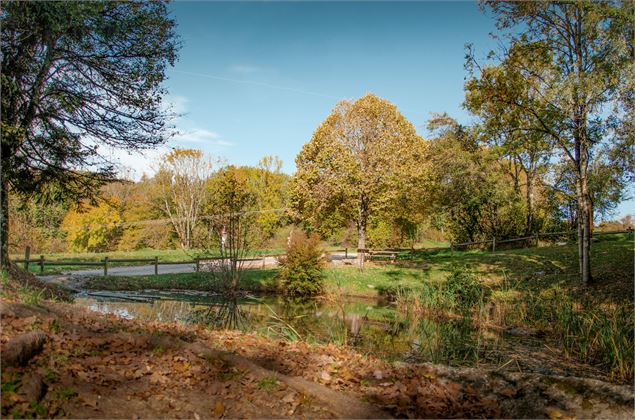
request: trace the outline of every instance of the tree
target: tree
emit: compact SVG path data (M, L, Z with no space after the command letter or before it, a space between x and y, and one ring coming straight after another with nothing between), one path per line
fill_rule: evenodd
M235 296L241 279L243 260L247 255L254 241L255 231L255 214L253 210L257 202L256 196L250 187L248 173L240 168L230 165L219 170L210 180L208 184L210 198L207 209L208 215L205 220L209 233L210 245L218 250L222 259L222 263L216 273L226 285L228 294Z
M167 134L169 112L161 105L165 92L162 86L167 65L174 65L178 43L174 30L175 22L169 18L165 2L125 2L111 1L89 2L37 2L5 1L0 12L2 64L1 85L2 91L0 205L1 209L0 266L8 262L8 194L37 195L46 201L69 197L77 200L95 195L99 185L113 179L115 175L113 164L99 154L101 145L136 150L153 147L163 142Z
M432 209L441 215L456 242L490 240L494 237L500 239L518 236L522 229L521 195L514 186L513 175L503 169L506 163L485 144L479 144L478 139L480 135L477 127L468 127L461 125L445 114L437 115L429 121L428 127L434 137L427 148L433 181L430 191L434 205Z
M370 216L394 210L400 200L416 200L420 205L416 207L419 212L422 207L420 192L425 185L426 165L424 160L425 142L417 134L413 125L404 118L393 104L372 94L368 94L354 102L341 101L315 132L310 142L304 145L296 160L297 171L292 181L291 192L291 203L295 212L315 228L323 232L344 225L353 219L357 225L358 249L366 248L367 225Z
M191 249L194 230L197 224L203 205L206 200L206 182L211 173L213 166L210 160L205 158L202 151L198 150L177 148L163 156L160 161L158 173L155 177L162 191L163 210L170 220L179 239L182 249Z
M481 135L494 152L500 156L501 168L513 178L515 191L521 195L521 187L524 187L526 213L525 234L530 235L535 231L534 202L534 189L539 171L545 170L553 148L551 138L540 129L538 119L530 112L505 102L489 100L490 90L495 89L508 95L513 95L518 103L526 103L536 99L531 96L535 94L528 80L530 74L522 74L519 68L530 69L532 73L539 73L544 61L527 55L510 53L500 65L481 69L480 80L472 79L465 84L466 98L464 105L472 112L481 118ZM516 65L514 61L521 61L521 65ZM524 174L524 185L522 180Z
M260 212L257 217L257 223L262 233L262 240L270 239L281 225L285 219L285 212L283 209L287 206L289 176L281 172L282 164L282 160L275 156L265 156L259 162L257 168L252 172L251 179L251 187L256 197L257 203L257 208Z
M510 42L508 51L504 52L505 64L514 66L532 91L530 95L510 95L508 91L498 89L481 76L481 88L487 90L487 100L515 108L535 119L536 123L524 128L539 131L550 137L568 161L576 180L576 198L578 209L578 238L581 281L586 284L591 281L590 248L593 217L592 201L589 181L589 166L593 158L594 148L601 143L617 143L620 139L607 131L613 126L622 126L624 120L614 116L608 117L604 111L605 107L619 101L621 89L632 75L633 48L631 35L634 22L631 3L627 2L621 5L606 1L553 2L547 1L526 2L486 1L496 16L499 29L523 28L521 33L507 32ZM525 56L541 62L540 68L525 66L529 61L513 59L519 56Z
M10 253L20 253L24 251L26 246L30 247L32 252L37 251L41 253L50 252L64 252L66 249L65 234L60 226L71 204L66 202L58 202L44 205L33 199L24 200L11 194L9 199L11 219L9 228L12 233L10 247Z
M103 200L98 206L88 206L88 208L72 209L66 214L61 227L67 234L67 240L70 245L71 250L76 251L101 252L115 249L122 232L121 222L122 222L119 211L119 200L112 198L108 200Z
M286 255L280 261L280 270L277 277L283 292L286 296L297 297L308 297L322 294L324 290L324 275L323 271L324 263L323 251L320 246L320 238L318 234L314 233L308 236L301 230L296 230L291 233Z

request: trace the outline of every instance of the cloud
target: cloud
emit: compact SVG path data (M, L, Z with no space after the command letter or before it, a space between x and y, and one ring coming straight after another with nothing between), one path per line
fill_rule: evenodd
M170 141L175 143L196 144L201 144L199 145L207 144L221 146L230 146L234 145L230 142L222 139L220 135L216 132L201 128L190 129L178 131L176 135Z
M142 151L129 151L104 145L98 145L98 154L116 166L117 171L121 176L138 181L144 173L152 177L156 171L157 165L163 155L170 152L174 147L194 148L203 150L206 154L213 153L213 149L232 147L233 143L222 138L219 133L203 128L192 128L194 129L181 130L165 144L156 148Z
M101 146L98 148L99 154L116 165L117 172L124 177L138 181L144 173L152 176L156 171L156 164L162 155L169 152L170 148L165 145L157 148L141 151L127 151L119 148L115 148L107 146Z
M187 103L190 101L186 97L178 95L165 95L162 100L162 110L172 112L178 114L183 114L187 112Z
M261 67L243 64L236 64L229 67L229 70L234 73L243 74L252 74L260 72L264 70Z

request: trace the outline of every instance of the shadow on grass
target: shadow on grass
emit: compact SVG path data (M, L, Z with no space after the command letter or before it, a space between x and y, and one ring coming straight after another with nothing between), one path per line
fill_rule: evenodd
M578 263L577 246L573 244L492 252L472 251L451 253L447 251L418 255L407 261L411 263L415 261L421 263L426 279L431 279L436 271L448 273L458 266L473 270L484 277L497 280L506 279L521 281L518 285L519 289L536 290L554 287L563 287L574 293L596 293L608 299L619 301L632 300L633 292L634 261L633 242L625 237L608 237L593 243L591 252L593 284L585 287L578 282Z

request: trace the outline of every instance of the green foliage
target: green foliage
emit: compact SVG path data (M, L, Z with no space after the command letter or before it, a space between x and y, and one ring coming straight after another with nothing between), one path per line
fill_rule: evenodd
M267 376L258 381L257 385L258 389L268 392L271 392L277 390L279 385L279 382L276 376Z
M446 115L440 115L429 121L429 127L437 134L429 146L428 154L433 169L432 198L431 202L435 219L442 220L455 242L466 242L517 237L521 236L525 230L527 217L519 182L505 168L506 161L501 162L500 157L489 148L481 147L478 142L478 130L460 125Z
M45 293L45 289L35 289L31 287L25 286L21 286L17 291L19 300L23 303L29 305L39 305L43 298Z
M77 397L78 395L77 391L73 389L69 388L63 388L65 389L61 389L56 392L56 397L61 400L66 401L70 400Z
M23 253L26 246L30 246L31 250L48 250L54 252L60 252L66 249L65 233L61 228L61 224L70 206L69 202L48 203L44 204L32 198L26 200L12 194L9 198L9 229L11 233L9 253Z
M464 312L470 310L478 303L483 301L484 297L488 294L488 290L484 287L479 278L475 273L465 268L454 268L446 280L443 284L444 291L452 300L455 306Z
M380 249L390 247L396 245L395 236L395 230L393 225L389 222L385 220L380 220L376 221L372 221L368 230L368 247Z
M318 234L312 234L308 236L302 231L294 231L291 236L286 256L280 262L280 270L278 277L282 291L286 296L313 296L321 294L324 288L323 283L324 275L322 270L324 263L320 246L320 240Z
M0 179L2 219L8 220L8 191L24 197L35 197L47 202L70 200L94 199L98 194L100 186L116 178L116 170L110 159L99 154L102 145L126 150L140 150L161 144L169 134L169 119L173 114L164 107L165 90L163 84L167 67L174 64L179 44L175 30L175 21L171 19L165 2L32 2L8 1L3 3L0 16L1 40L1 99L2 117L0 130L2 150ZM8 223L0 224L0 264L5 264L8 257Z

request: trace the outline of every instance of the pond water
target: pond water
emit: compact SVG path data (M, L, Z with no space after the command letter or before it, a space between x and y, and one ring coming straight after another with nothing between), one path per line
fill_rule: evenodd
M460 319L438 320L422 317L413 317L401 313L390 303L359 298L346 297L336 303L317 300L291 301L276 297L259 297L253 296L242 298L234 303L223 301L221 297L195 293L181 293L158 291L140 292L102 292L80 293L75 300L76 304L103 313L112 313L124 318L145 320L174 321L186 323L207 323L287 339L302 339L310 342L346 344L355 348L361 353L370 354L387 360L417 362L428 361L453 365L473 365L481 362L498 364L502 360L498 350L502 342L502 336L486 330L474 328L469 320Z

